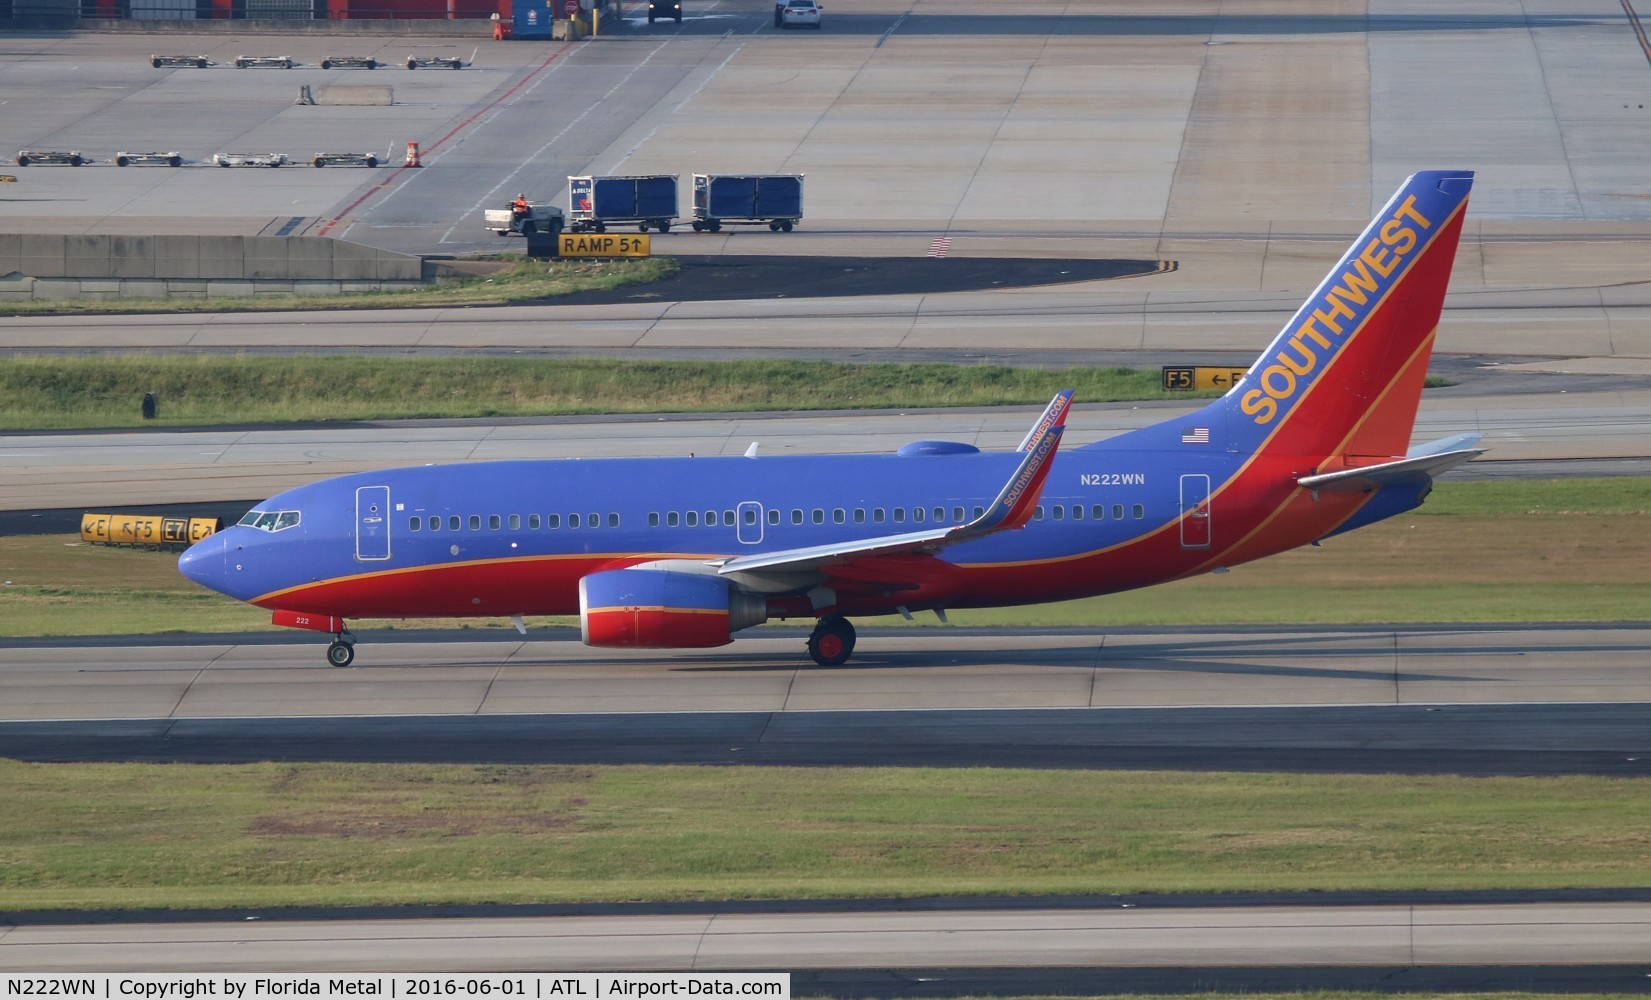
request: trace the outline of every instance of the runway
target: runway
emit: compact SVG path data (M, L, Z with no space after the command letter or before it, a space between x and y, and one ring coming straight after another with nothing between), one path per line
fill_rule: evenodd
M1206 971L1189 982L1250 982L1270 971L1276 982L1319 966L1326 980L1364 965L1366 978L1415 970L1423 983L1433 969L1446 976L1477 966L1479 990L1555 981L1560 971L1626 992L1644 992L1645 942L1651 934L1651 902L1589 904L1319 907L1113 908L1102 910L961 910L730 914L317 921L243 920L208 923L53 925L0 928L0 970L134 972L188 969L198 972L470 971L737 970L793 971L793 996L851 979L831 972L860 970L858 986L833 996L934 995L904 988L930 970L944 969L945 995L969 995L967 984L1015 969L1028 981L1140 983L1146 976L1121 970L1157 966ZM1064 991L1085 994L1118 990L1081 988ZM1620 966L1585 972L1585 965Z
M824 669L805 661L800 635L746 637L727 650L673 654L596 650L565 639L366 643L351 670L329 669L315 643L154 639L138 645L13 640L0 647L0 754L29 760L306 760L964 766L1509 774L1556 773L1651 774L1651 626L1371 629L1367 630L1115 632L930 629L868 630L853 667Z

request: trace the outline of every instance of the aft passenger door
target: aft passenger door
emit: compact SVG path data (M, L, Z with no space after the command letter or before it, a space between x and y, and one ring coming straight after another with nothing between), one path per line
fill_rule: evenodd
M1212 542L1212 529L1210 511L1210 477L1206 474L1185 474L1180 477L1180 497L1182 516L1180 524L1181 546L1186 549L1208 549Z
M356 558L360 561L388 560L391 555L389 505L389 486L366 486L356 489Z

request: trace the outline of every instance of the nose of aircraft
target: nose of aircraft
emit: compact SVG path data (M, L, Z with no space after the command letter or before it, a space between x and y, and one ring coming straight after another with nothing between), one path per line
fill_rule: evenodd
M215 533L195 543L180 556L178 565L181 573L192 581L213 590L225 593L225 569L227 540L224 535Z

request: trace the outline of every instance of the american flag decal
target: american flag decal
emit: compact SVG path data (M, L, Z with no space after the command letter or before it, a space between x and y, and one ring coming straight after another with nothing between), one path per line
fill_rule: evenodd
M1181 435L1181 442L1185 444L1208 444L1210 440L1210 432L1208 427L1194 427L1192 428L1184 428Z

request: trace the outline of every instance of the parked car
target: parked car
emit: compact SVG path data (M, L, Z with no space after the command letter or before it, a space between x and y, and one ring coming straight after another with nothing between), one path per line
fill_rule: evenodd
M801 25L810 26L816 29L821 28L821 14L822 8L816 0L787 0L780 12L781 28Z

